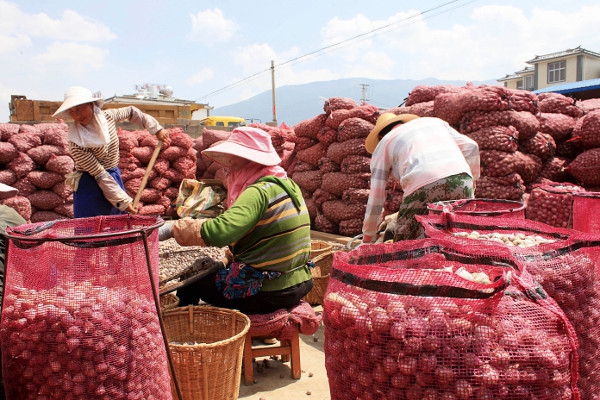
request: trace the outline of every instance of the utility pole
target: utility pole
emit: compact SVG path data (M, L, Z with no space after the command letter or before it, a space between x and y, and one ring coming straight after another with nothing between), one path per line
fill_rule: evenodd
M277 120L276 101L275 80L275 73L274 62L275 61L271 60L271 69L272 91L272 106L273 122L274 126L277 126Z
M362 102L366 102L369 100L367 99L366 98L366 88L370 85L366 84L361 84L362 89L361 91L362 95L361 100Z

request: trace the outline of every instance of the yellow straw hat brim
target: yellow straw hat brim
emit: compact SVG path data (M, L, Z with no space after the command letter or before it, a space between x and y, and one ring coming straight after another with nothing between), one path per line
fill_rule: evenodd
M371 154L372 154L380 141L379 134L382 130L388 126L393 123L400 122L405 123L420 117L413 114L402 114L398 115L391 113L384 113L378 118L375 126L372 130L367 137L365 141L365 149Z

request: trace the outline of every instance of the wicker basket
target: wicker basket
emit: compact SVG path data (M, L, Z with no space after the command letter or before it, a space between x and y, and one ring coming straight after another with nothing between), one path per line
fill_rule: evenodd
M324 297L327 287L333 261L334 254L335 252L330 250L317 256L312 260L315 265L311 270L312 278L313 276L314 288L302 299L312 305L322 305Z
M163 312L176 307L179 305L179 298L173 293L168 293L160 297L161 309L162 313Z
M333 247L332 244L329 243L325 241L317 240L312 240L311 243L311 253L310 257L314 262L314 258L324 253L331 251Z
M250 327L250 319L239 311L209 306L191 306L179 307L168 310L163 313L163 319L177 381L184 400L213 400L238 399L245 337ZM174 384L172 384L173 399L178 399Z

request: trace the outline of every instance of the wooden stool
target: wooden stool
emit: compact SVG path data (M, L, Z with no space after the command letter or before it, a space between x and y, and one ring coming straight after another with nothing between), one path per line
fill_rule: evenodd
M291 372L292 379L300 379L301 375L300 350L299 334L298 325L294 324L295 329L293 329L291 338L283 339L279 341L279 345L268 345L257 347L252 346L252 339L262 339L266 337L272 337L276 336L263 333L253 335L251 323L250 329L246 336L244 345L243 356L244 381L246 385L250 385L254 383L253 372L253 358L258 357L275 356L280 355L283 362L290 362ZM252 324L252 315L247 315L250 319Z

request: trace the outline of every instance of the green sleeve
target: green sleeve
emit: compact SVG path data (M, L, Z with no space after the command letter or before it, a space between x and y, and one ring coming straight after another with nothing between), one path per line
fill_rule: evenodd
M245 189L232 206L219 216L208 220L202 225L201 232L202 238L207 246L222 247L235 243L253 229L260 220L266 211L268 204L268 197L265 192L254 186L250 186Z

